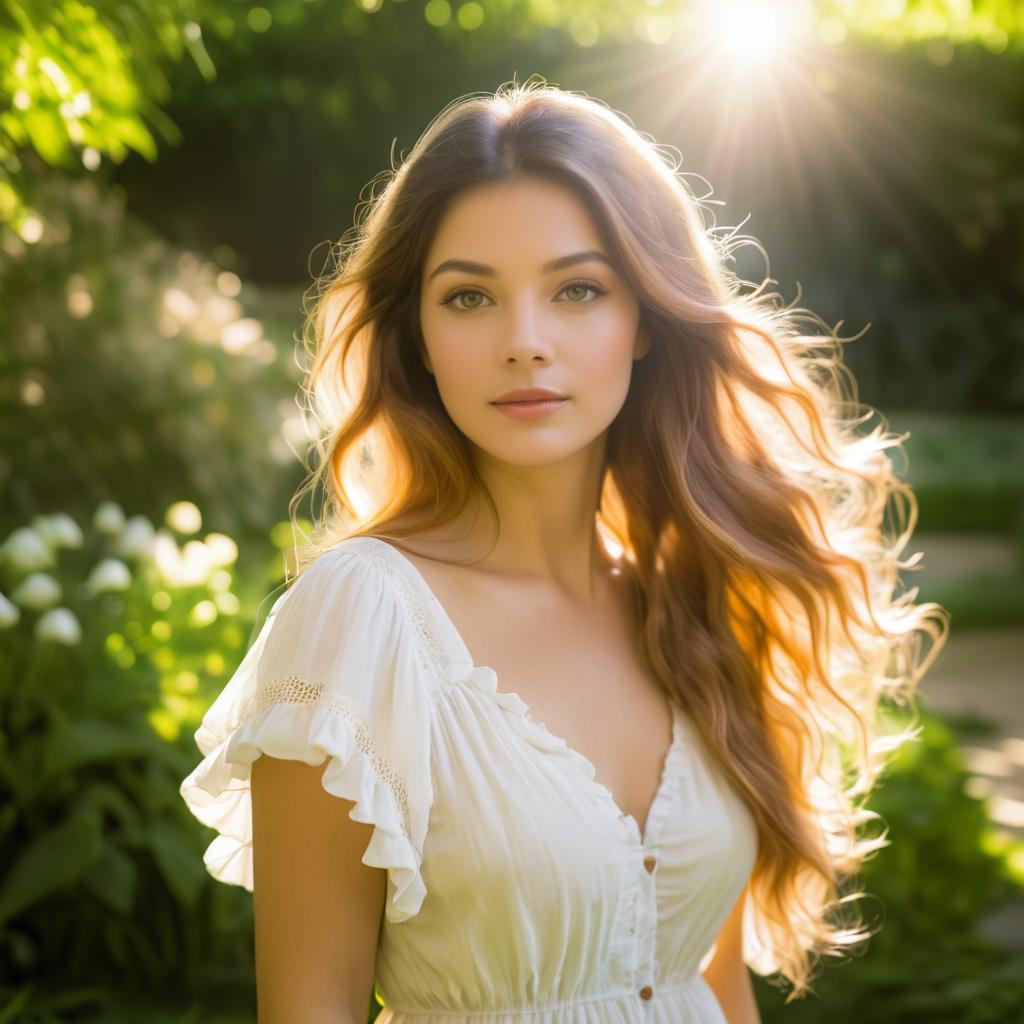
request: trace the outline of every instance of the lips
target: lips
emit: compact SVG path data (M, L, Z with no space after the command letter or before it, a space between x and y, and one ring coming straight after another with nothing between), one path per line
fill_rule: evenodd
M493 403L499 405L536 405L565 400L560 398L543 398L545 399L522 400L518 400L498 402Z
M525 421L537 421L554 415L568 403L569 399L563 396L528 400L505 400L492 403L496 409L505 416L514 420Z
M525 388L510 390L491 403L496 405L515 404L529 404L547 402L557 402L566 400L568 396L548 388Z

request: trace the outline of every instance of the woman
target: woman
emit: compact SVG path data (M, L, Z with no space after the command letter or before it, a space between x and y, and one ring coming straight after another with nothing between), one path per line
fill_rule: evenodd
M309 487L323 482L329 503L303 565L195 735L205 759L181 786L192 811L219 832L205 858L214 877L253 890L260 1021L365 1021L374 980L386 1023L472 1020L748 1024L759 1021L748 966L804 995L817 957L847 954L872 933L850 918L848 884L867 852L885 843L856 835L886 750L917 733L883 737L875 713L883 696L904 702L944 641L945 610L893 595L909 530L885 537L882 514L891 493L914 505L885 451L901 441L863 423L844 391L839 339L798 333L796 313L727 272L730 245L705 226L700 204L656 145L599 101L532 81L454 103L434 121L345 244L310 316L316 350L306 386L326 427Z

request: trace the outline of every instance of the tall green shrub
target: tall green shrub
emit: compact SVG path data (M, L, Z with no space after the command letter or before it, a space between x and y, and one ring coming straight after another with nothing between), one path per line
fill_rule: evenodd
M198 538L199 511L186 502L169 509L170 526L155 530L143 516L124 517L118 506L107 503L98 508L87 534L68 515L42 516L10 533L0 550L0 962L8 965L0 982L0 1018L23 1021L56 1019L47 1013L117 1000L135 990L172 997L211 995L233 980L248 991L251 972L251 902L242 891L217 884L205 871L201 855L209 838L180 801L178 785L197 760L191 729L209 701L200 678L223 678L249 643L231 573L238 549L224 534Z

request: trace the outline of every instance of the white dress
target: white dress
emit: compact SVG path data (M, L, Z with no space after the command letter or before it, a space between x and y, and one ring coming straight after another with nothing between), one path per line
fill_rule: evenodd
M375 984L384 1006L379 1024L539 1024L726 1024L724 1012L698 969L754 868L758 839L751 813L713 764L695 729L675 700L673 738L642 836L635 818L622 812L588 760L534 719L518 695L502 691L492 668L474 665L465 643L414 563L388 542L372 537L352 537L320 555L278 599L240 666L211 706L194 736L204 758L181 784L180 793L197 818L218 831L203 859L211 875L253 890L250 766L261 754L326 765L322 783L330 793L354 802L349 817L376 826L361 861L387 870L387 900L376 957Z

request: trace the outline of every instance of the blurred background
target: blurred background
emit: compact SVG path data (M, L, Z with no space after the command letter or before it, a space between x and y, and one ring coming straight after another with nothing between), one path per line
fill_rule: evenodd
M599 98L676 152L718 221L760 241L739 251L735 270L749 281L771 275L783 295L838 325L861 398L907 439L899 472L915 486L920 515L905 554L923 553L903 582L951 611L951 638L920 690L921 740L902 752L868 806L882 814L892 844L865 866L863 914L883 927L859 959L822 967L813 996L784 1008L782 992L755 977L764 1022L1024 1022L1024 6L1012 0L702 3L661 0L289 0L285 2L0 0L0 1021L255 1021L251 895L207 876L201 855L214 835L191 818L177 787L199 758L192 735L203 712L237 665L283 580L289 498L302 480L306 429L297 399L304 294L382 171L399 165L431 118L456 97L534 76Z

